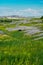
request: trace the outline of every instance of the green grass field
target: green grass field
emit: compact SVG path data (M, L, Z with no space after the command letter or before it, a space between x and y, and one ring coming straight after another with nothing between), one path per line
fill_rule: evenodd
M27 27L32 26L38 27L41 31L41 32L38 32L34 34L27 34L23 31L25 30L18 31L20 30L16 30L10 31L6 30L6 28L13 28L14 27L15 28L17 23L15 24L10 24L10 22L4 23L6 22L2 23L4 22L0 22L0 65L43 65L43 34L42 30L43 32L43 23L42 21L40 25L40 22L36 23L31 20L30 22L32 23L24 23L26 24L21 23L17 26L29 26ZM19 21L20 20L16 21L19 22ZM42 33L42 35L40 34ZM14 20L14 22L15 22L15 21ZM36 37L36 35L37 35L37 36ZM40 36L39 37L39 35L40 35ZM41 38L40 39L40 37L41 37ZM37 40L37 38L38 38L38 39Z

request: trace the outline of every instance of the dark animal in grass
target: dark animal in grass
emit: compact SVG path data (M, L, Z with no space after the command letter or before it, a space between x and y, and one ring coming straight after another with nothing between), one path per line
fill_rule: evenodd
M18 31L22 31L20 28Z

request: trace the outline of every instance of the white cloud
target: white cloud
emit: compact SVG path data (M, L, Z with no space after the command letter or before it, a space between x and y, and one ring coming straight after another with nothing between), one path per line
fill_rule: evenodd
M26 14L27 13L29 15L34 16L38 16L43 15L43 9L37 10L29 8L28 9L22 10L20 10L21 13Z
M14 15L27 16L39 16L43 15L43 9L37 10L30 8L22 10L16 10L13 8L4 7L0 7L0 16L5 16L3 15L7 16L10 15Z
M33 10L35 9L27 8L29 9L21 10L19 11L27 13L35 14L39 13L38 10Z

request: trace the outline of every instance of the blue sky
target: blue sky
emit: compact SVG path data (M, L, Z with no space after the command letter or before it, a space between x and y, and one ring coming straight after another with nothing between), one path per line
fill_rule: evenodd
M43 14L43 0L0 0L0 16L15 15L26 16L42 16Z

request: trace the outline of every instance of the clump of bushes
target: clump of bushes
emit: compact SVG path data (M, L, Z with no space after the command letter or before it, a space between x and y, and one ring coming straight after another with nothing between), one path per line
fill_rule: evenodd
M41 16L41 19L43 19L43 16Z
M0 21L1 22L12 22L12 20L11 19L3 18L5 19L1 18Z

